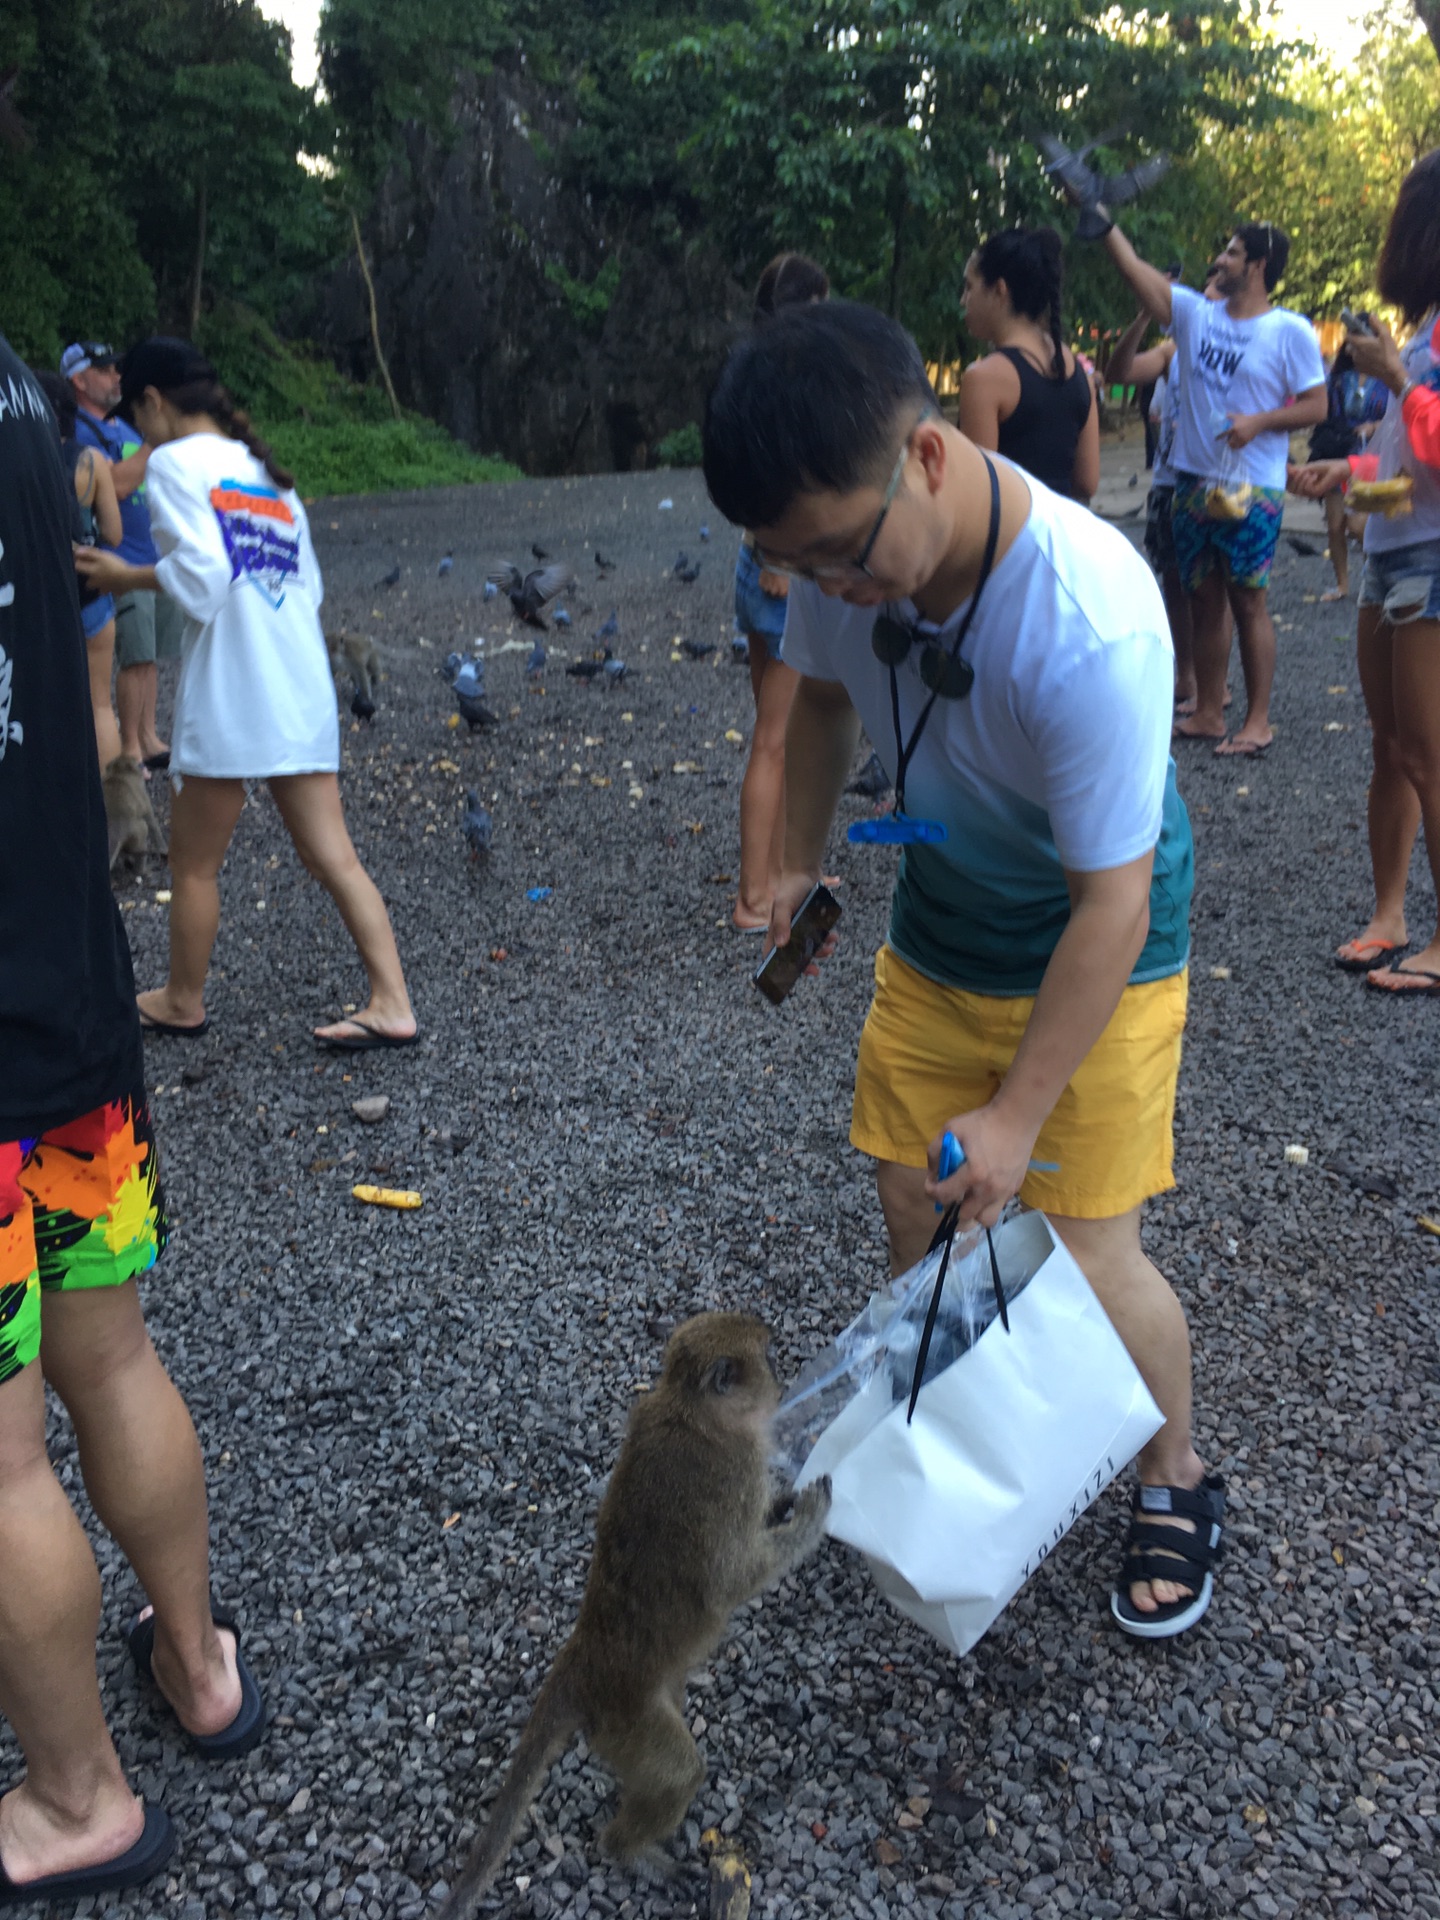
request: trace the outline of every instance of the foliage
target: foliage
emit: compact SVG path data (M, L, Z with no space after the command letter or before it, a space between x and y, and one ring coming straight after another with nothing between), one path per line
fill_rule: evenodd
M701 428L692 421L663 437L655 448L657 464L662 467L698 467L701 463L703 450Z
M1440 102L1434 50L1408 10L1394 5L1374 17L1359 59L1343 70L1322 62L1307 62L1294 75L1293 96L1301 111L1281 127L1227 130L1218 136L1195 176L1199 199L1225 210L1225 219L1272 219L1292 236L1291 263L1282 289L1285 302L1319 317L1335 315L1343 303L1363 304L1373 284L1374 268L1399 185L1415 159L1440 143Z
M1028 136L1038 128L1095 134L1114 122L1144 129L1145 146L1186 150L1214 119L1257 119L1269 114L1282 69L1281 51L1257 32L1248 0L1212 0L1202 16L1185 7L1159 18L1132 0L819 0L802 10L788 0L752 0L742 21L693 31L640 62L640 76L660 94L696 68L714 83L714 111L681 135L681 151L725 249L748 277L782 246L811 251L826 264L838 289L901 314L930 354L950 358L958 342L957 306L964 261L978 240L995 227L1056 216L1058 203Z
M618 252L608 257L593 280L586 282L571 276L559 262L548 262L545 267L545 277L560 290L572 318L589 332L600 332L620 282L621 262Z
M492 457L477 455L427 420L410 413L395 422L383 391L344 380L329 362L281 342L255 313L224 304L207 316L199 340L237 399L249 411L282 462L295 472L300 492L308 496L462 484L519 478L518 469Z

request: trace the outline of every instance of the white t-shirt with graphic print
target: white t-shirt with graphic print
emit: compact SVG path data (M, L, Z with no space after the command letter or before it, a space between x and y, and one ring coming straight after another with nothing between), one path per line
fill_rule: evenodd
M1289 446L1289 433L1279 429L1258 435L1238 453L1222 448L1221 437L1229 425L1229 415L1268 412L1325 383L1324 367L1314 330L1303 317L1278 306L1248 320L1233 320L1224 304L1178 285L1172 289L1172 331L1178 349L1170 371L1173 384L1178 369L1178 401L1173 463L1176 472L1204 479L1243 478L1255 486L1284 489Z
M277 775L339 770L339 728L336 696L318 612L324 592L303 506L294 492L277 488L263 465L240 442L212 433L195 433L154 450L146 471L158 583L185 613L181 668L171 732L171 771L211 777L261 779Z

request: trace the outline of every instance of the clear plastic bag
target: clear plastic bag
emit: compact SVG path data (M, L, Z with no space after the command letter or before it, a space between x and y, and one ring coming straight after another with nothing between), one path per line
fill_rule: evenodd
M1246 472L1243 450L1236 450L1222 437L1217 437L1217 473L1206 482L1206 514L1211 520L1237 522L1245 519L1252 505L1253 489ZM1228 420L1221 432L1229 432Z
M866 1395L868 1426L878 1424L896 1403L909 1401L925 1325L945 1249L937 1246L886 1290L873 1295L861 1314L800 1372L783 1399L774 1423L773 1465L790 1480L798 1475L817 1440L845 1409ZM983 1230L975 1228L955 1237L920 1385L933 1380L976 1343L1000 1314L990 1250ZM1007 1305L1021 1292L1040 1264L1040 1259L1018 1261L1009 1256L1000 1262L1000 1282ZM880 1375L885 1389L865 1394ZM862 1432L847 1426L851 1441L858 1443Z

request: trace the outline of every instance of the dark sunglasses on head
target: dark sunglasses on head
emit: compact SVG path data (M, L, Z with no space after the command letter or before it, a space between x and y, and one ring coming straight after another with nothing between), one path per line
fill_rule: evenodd
M949 700L963 699L969 695L974 683L974 668L968 661L933 640L923 642L919 665L920 677L927 688L939 697ZM883 612L874 622L871 635L872 650L878 661L893 670L905 661L919 636L917 631Z

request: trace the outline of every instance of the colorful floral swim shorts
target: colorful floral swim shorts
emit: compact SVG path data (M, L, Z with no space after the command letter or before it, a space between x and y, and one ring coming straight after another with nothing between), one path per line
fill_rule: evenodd
M41 1346L41 1291L76 1291L119 1286L150 1268L165 1245L168 1231L151 1120L143 1093L107 1104L34 1139L0 1143L0 1385L36 1358Z

